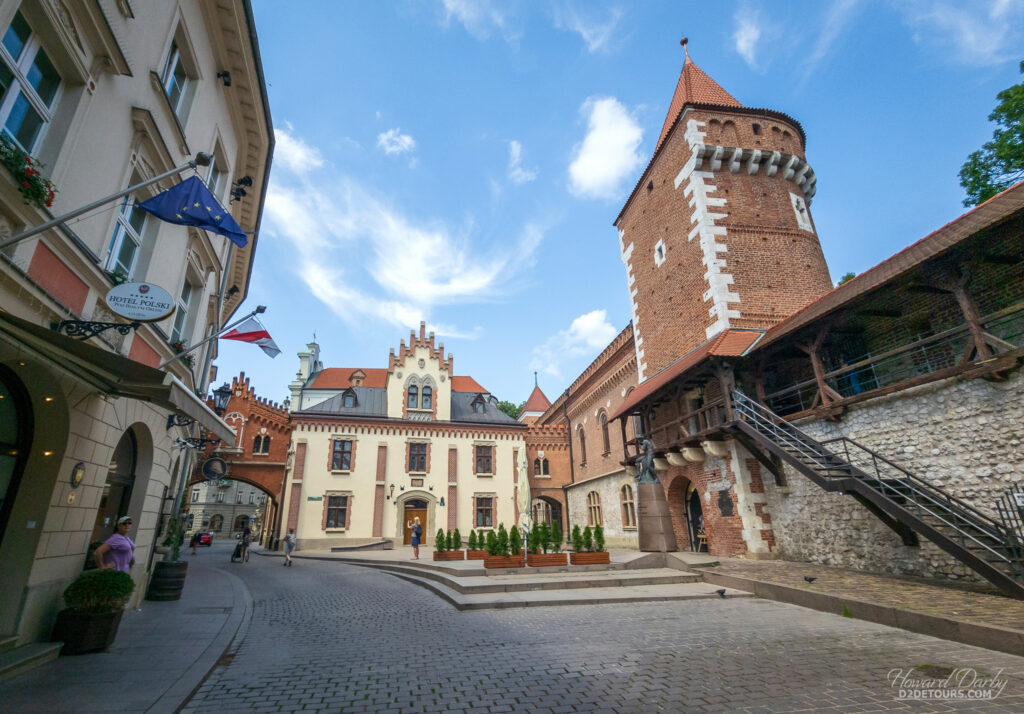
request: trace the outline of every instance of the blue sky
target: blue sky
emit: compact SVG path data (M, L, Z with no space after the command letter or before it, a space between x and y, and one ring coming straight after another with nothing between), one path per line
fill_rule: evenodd
M501 399L522 402L533 388L533 370L553 400L630 320L625 276L612 223L653 152L684 58L678 40L687 34L691 58L745 106L775 108L800 120L808 136L807 156L819 179L811 210L834 280L849 270L860 273L964 212L958 167L993 131L987 119L998 91L1020 81L1018 65L1024 57L1024 1L852 0L773 2L446 0L355 2L252 0L278 143L246 310L266 303L265 324L283 351L275 360L250 345L221 340L218 383L244 370L261 396L282 400L299 364L294 354L316 335L326 367L385 367L389 350L424 319L454 356L456 374L470 375Z

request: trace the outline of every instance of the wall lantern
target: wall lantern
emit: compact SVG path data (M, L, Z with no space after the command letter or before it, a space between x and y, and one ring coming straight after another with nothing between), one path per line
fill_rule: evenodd
M439 503L440 507L444 507L445 505L445 500L443 496L442 496Z
M218 415L222 415L225 411L232 392L230 385L224 383L213 392L214 404L214 409Z
M387 497L389 501L392 497L395 489L395 485L391 483L390 487L390 491Z

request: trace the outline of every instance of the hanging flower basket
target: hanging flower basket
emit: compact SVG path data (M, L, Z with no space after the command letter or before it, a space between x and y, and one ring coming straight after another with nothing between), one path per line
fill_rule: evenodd
M57 190L50 180L43 177L39 170L44 166L38 163L4 136L0 136L0 161L11 173L25 202L40 208L51 208Z
M194 361L194 357L190 354L182 354L180 358L189 368L192 368ZM171 347L178 353L183 353L185 349L184 343L180 341L171 343Z

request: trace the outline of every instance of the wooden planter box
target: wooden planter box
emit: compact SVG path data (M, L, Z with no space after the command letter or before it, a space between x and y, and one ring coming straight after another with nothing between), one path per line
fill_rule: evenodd
M464 560L464 550L455 551L433 552L433 561L449 561Z
M466 550L466 560L482 560L489 556L488 555L486 550Z
M484 558L483 563L485 568L516 568L525 566L525 560L523 556L491 556L489 555Z
M61 655L76 655L91 652L106 650L113 644L124 610L109 613L93 614L66 609L59 612L51 637L51 641L64 643Z
M542 553L538 554L527 554L527 564L530 566L542 567L551 566L565 566L568 562L568 558L566 553Z
M585 552L581 553L570 553L570 563L573 565L585 565L610 564L610 557L608 552Z

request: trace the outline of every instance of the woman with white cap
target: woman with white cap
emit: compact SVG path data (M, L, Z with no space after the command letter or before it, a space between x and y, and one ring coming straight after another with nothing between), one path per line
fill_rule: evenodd
M97 567L101 569L114 569L124 572L129 572L134 560L133 556L135 547L134 543L127 535L132 525L132 520L130 516L121 516L116 523L116 532L112 535L100 546L95 550L93 557Z

